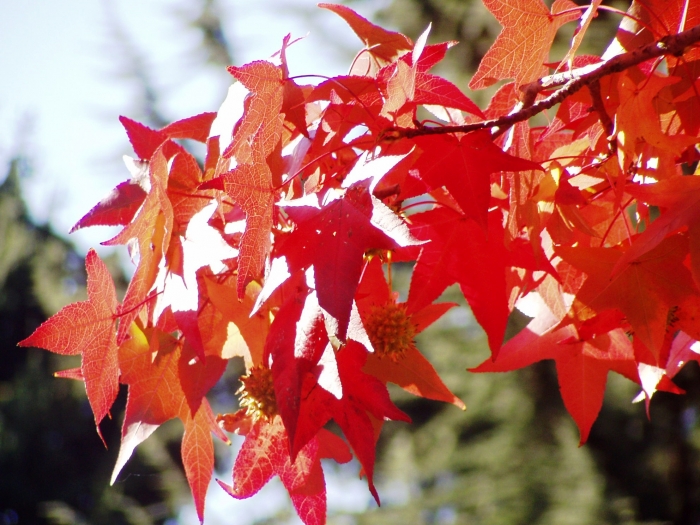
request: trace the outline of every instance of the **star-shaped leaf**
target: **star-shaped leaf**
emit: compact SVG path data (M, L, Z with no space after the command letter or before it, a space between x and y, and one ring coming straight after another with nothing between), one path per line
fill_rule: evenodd
M407 304L414 310L418 310L432 303L450 285L457 281L477 320L486 331L492 352L497 352L502 343L509 314L506 275L508 253L503 244L503 227L500 222L500 212L490 213L488 231L484 231L475 221L464 215L443 207L411 216L412 230L418 238L432 240L423 246L413 273Z
M138 257L138 265L125 294L121 310L124 314L121 319L117 337L119 345L125 339L131 323L136 317L155 281L158 273L158 266L169 245L173 229L173 209L166 192L168 181L168 160L160 146L149 163L149 172L150 190L136 217L116 236L103 244L107 245L126 244L131 243L132 250L137 250L132 254Z
M313 266L319 305L337 324L335 336L344 339L349 319L354 294L361 275L364 253L370 250L388 250L421 243L411 236L407 226L388 208L368 192L369 180L356 184L341 193L334 193L322 206L306 205L297 206L293 201L285 203L284 208L290 217L297 223L297 227L278 249L277 255L287 257L291 270L295 271Z
M580 14L578 10L565 14L560 14L567 10L576 8L576 4L568 0L555 0L550 11L542 0L524 0L516 2L505 0L484 0L484 4L504 28L492 46L483 58L476 73L468 85L472 89L480 89L491 85L502 79L511 78L519 85L529 83L543 76L546 70L545 65L548 61L548 54L557 31L565 23L579 18Z
M634 332L635 337L639 337L646 347L658 358L665 336L670 309L683 301L688 295L696 293L690 273L682 263L688 252L688 240L682 236L672 236L612 277L612 271L623 253L612 248L560 247L556 251L565 261L587 274L586 280L577 294L572 308L574 317L583 320L591 318L597 313L615 308L624 313Z
M344 19L367 47L355 61L352 73L358 75L370 75L377 71L380 67L394 60L404 51L409 51L414 47L411 40L400 33L389 31L373 24L348 7L336 4L320 3L319 7L333 11ZM366 60L360 60L366 56Z
M410 304L398 303L390 292L379 259L375 258L367 265L356 294L357 307L360 315L365 324L371 348L363 371L385 382L397 384L412 394L426 398L451 403L465 410L465 404L446 387L431 364L416 347L413 338L445 313L457 304L451 303L431 304L416 310ZM349 330L348 337L354 337Z
M580 432L580 444L586 443L592 425L596 419L602 405L608 372L612 370L634 381L639 381L637 373L632 344L622 329L616 329L586 340L580 340L575 327L571 324L561 327L556 326L542 333L535 325L539 322L535 321L510 340L501 348L495 360L488 359L470 372L502 372L515 370L545 359L555 359L560 389L567 410L576 422Z
M541 166L534 162L507 154L494 144L487 131L478 131L457 137L452 135L428 135L415 138L414 142L423 152L414 166L423 181L432 189L444 186L457 202L466 216L472 218L485 229L490 196L491 174L500 171L509 171L542 170Z
M233 484L230 486L217 479L219 485L229 494L235 498L242 499L253 496L275 475L279 476L285 488L289 493L296 511L305 525L324 525L326 517L326 493L324 476L320 464L320 459L330 457L340 462L346 462L350 459L347 447L340 439L323 429L299 451L294 460L290 457L289 441L281 418L275 417L271 420L261 420L252 425L238 454L233 469Z
M80 377L85 381L87 394L94 415L96 426L107 415L118 393L119 372L115 323L118 306L114 285L108 268L92 248L86 256L87 286L88 300L68 305L38 327L32 335L20 342L19 346L35 346L65 355L82 355Z

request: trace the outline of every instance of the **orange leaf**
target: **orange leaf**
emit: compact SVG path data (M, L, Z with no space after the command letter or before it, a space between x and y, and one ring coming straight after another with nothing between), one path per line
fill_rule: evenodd
M569 0L555 0L550 12L541 0L522 0L515 2L504 0L484 0L485 5L504 27L492 46L483 58L476 73L468 85L472 89L480 89L491 85L502 79L513 78L518 85L529 83L543 76L546 72L545 64L548 60L549 51L557 31L565 23L579 18L581 12L577 11L561 15L559 13L577 6Z
M158 266L169 245L173 227L173 213L172 206L166 192L168 181L168 162L161 148L157 148L149 164L150 191L135 219L116 236L102 244L106 245L127 244L135 238L139 263L125 295L121 309L122 315L116 341L120 344L125 340L131 323L137 316L140 308L154 283L158 272Z
M281 68L265 61L258 61L239 68L231 66L228 70L252 92L246 100L247 111L240 121L232 141L223 154L224 158L234 157L238 165L223 175L223 188L246 214L246 227L240 242L238 292L239 299L244 298L246 285L253 280L261 278L265 262L271 248L270 232L272 228L275 197L272 172L267 162L268 157L278 144L282 133L284 117L281 113L284 88Z
M171 419L182 415L183 420L187 419L189 412L185 395L182 389L178 375L178 363L181 352L180 346L175 338L156 329L142 330L136 323L132 323L128 334L130 338L123 343L119 349L119 365L122 373L121 381L129 385L129 392L122 430L121 446L112 477L113 484L119 473L137 446L151 435L159 425Z
M250 283L246 289L246 294L242 301L230 300L235 291L230 285L217 283L211 277L205 277L204 281L209 299L222 318L216 323L225 323L221 328L226 331L226 338L220 351L220 356L225 359L237 356L244 357L246 369L250 370L254 366L262 364L265 341L270 327L270 319L266 308L251 315L251 312L260 291L260 286L256 283Z
M644 79L640 85L634 82L628 73L619 78L620 105L616 117L617 141L620 147L621 161L621 168L626 169L629 162L636 161L641 151L640 146L642 141L658 149L660 155L671 156L671 160L680 155L685 149L698 141L697 137L682 134L670 135L663 132L660 125L659 113L654 104L661 90L680 81L679 77L664 77L654 74Z
M88 301L79 302L68 305L42 324L32 335L20 342L19 347L35 346L65 355L83 354L80 371L85 382L88 399L94 414L96 426L107 415L117 395L119 372L117 357L117 345L115 331L115 316L118 306L114 285L110 274L106 266L92 248L86 256L87 284ZM65 372L64 377L78 378L77 374Z
M371 75L384 65L393 61L404 51L413 50L413 42L401 33L389 31L373 24L348 7L342 5L323 3L319 3L319 7L330 10L342 17L349 25L366 46L366 50L361 51L361 56L367 56L363 64L361 60L356 60L351 74L364 75Z
M193 495L197 512L200 522L203 522L205 498L214 467L214 449L211 434L211 422L213 418L209 405L206 401L200 405L195 415L187 417L185 421L185 428L181 448L181 455L187 479Z

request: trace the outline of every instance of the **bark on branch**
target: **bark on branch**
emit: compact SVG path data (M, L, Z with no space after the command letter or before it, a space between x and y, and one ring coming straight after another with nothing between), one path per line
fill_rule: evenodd
M590 86L598 82L602 77L619 72L651 59L666 55L682 56L689 46L700 42L700 25L680 33L667 36L639 48L613 57L606 61L547 76L521 88L525 95L524 100L533 100L540 92L554 88L560 87L548 96L507 115L498 118L457 126L424 126L416 128L389 128L382 135L383 140L394 140L424 135L456 133L464 133L482 129L491 129L496 133L501 133L507 128L517 123L528 119L556 105L585 86Z

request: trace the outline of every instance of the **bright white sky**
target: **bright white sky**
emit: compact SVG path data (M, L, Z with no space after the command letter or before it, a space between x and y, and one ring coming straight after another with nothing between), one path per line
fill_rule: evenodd
M162 98L161 112L172 120L219 109L231 79L223 70L205 65L196 52L200 36L184 23L196 2L185 0L3 0L0 24L0 181L10 156L20 150L28 156L33 168L31 177L23 183L32 216L39 222L49 221L57 233L65 236L73 225L114 186L129 177L120 156L132 153L118 118L119 114L139 119L138 86L123 75L126 58L114 35L116 30L125 32L145 58ZM278 49L284 35L290 32L295 37L311 34L291 49L288 56L292 74L313 73L331 75L346 73L352 58L328 43L332 38L350 49L359 49L360 42L342 20L331 12L317 9L313 0L222 0L226 31L238 64L270 56ZM214 485L207 502L206 524L244 525L289 504L279 484L265 489L254 499L238 503ZM365 482L357 479L357 464L342 467L344 474L329 483L329 505L335 509L358 510L368 507L370 498ZM82 252L113 236L107 228L90 228L70 236ZM401 501L407 491L384 487L384 502ZM193 507L183 509L181 523L196 523ZM230 470L217 475L230 484Z

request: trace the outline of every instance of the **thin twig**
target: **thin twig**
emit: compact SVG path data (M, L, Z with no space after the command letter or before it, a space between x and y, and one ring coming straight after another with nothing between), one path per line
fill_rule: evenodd
M606 61L547 76L520 88L524 93L525 101L529 102L536 95L548 89L559 88L554 93L529 105L523 104L523 108L506 116L465 125L453 126L406 128L391 128L384 131L380 139L385 140L394 140L424 135L456 133L466 133L482 129L491 129L493 133L502 133L502 128L526 120L543 111L551 108L582 88L598 81L605 76L620 72L648 60L666 55L681 56L688 47L700 41L700 25L683 32L668 36L629 52L618 55Z

